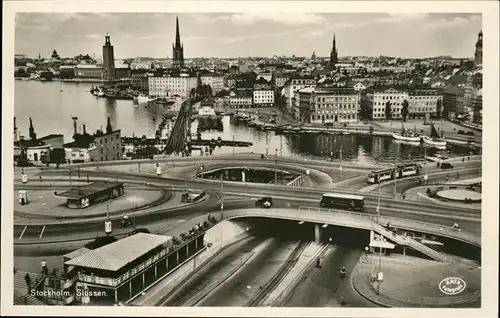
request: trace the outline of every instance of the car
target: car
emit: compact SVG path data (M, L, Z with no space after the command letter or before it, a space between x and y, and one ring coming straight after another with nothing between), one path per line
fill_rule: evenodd
M464 130L460 130L459 129L458 134L465 134Z
M469 131L465 134L468 135L474 136L476 134L472 131Z
M262 198L257 200L256 202L256 206L262 206L266 208L270 208L273 204L273 201L271 197L264 197Z
M134 235L138 233L143 233L150 234L150 231L146 228L138 228L134 230L129 233L128 236L130 236Z
M94 240L85 244L84 247L89 249L92 250L96 249L101 247L115 242L118 240L116 237L112 236L108 235L110 236L104 236L98 237Z
M453 167L453 165L447 162L445 162L441 164L441 168L444 169L452 169Z

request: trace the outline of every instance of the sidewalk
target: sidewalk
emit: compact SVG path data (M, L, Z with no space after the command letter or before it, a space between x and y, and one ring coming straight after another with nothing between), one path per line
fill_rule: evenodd
M386 257L381 257L381 270L384 274L384 280L380 285L377 295L377 283L371 282L370 278L377 272L378 257L374 255L368 255L368 257L363 256L355 269L353 280L353 286L359 294L375 303L385 307L476 307L480 305L481 277L480 269L471 269L470 266L459 264L446 264L407 257L399 256L398 258ZM467 285L464 291L455 296L443 294L439 288L439 284L445 277L459 277L465 281Z

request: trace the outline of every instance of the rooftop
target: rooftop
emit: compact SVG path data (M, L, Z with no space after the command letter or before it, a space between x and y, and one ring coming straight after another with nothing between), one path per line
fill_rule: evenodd
M90 184L70 189L61 193L54 193L55 196L67 198L72 199L80 199L87 196L103 191L122 185L123 185L123 182L115 182L97 181L99 182L94 182Z
M66 265L70 265L82 267L91 268L109 271L117 271L138 258L146 254L154 249L163 245L170 241L171 237L166 236L142 233L137 233L137 234L130 236L86 253L65 262Z

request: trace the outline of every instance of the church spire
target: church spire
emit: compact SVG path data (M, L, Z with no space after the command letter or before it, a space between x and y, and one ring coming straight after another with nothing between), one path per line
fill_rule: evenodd
M180 35L179 24L179 20L177 16L176 18L176 35L175 46L176 48L180 48L181 46Z

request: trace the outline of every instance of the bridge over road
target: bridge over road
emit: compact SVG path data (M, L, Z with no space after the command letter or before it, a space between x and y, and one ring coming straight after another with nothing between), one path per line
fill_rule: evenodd
M381 224L385 224L389 222L397 228L416 231L445 237L468 243L477 246L481 246L481 239L473 234L434 224L391 217L382 217L377 221L376 216L354 212L349 212L338 210L315 208L301 208L297 209L244 209L225 211L223 213L224 219L240 218L245 217L259 217L280 219L302 221L310 223L335 225L361 229L372 230L401 245L408 246L434 259L441 261L453 261L446 256L433 250L422 244L406 236L398 235L386 230Z

